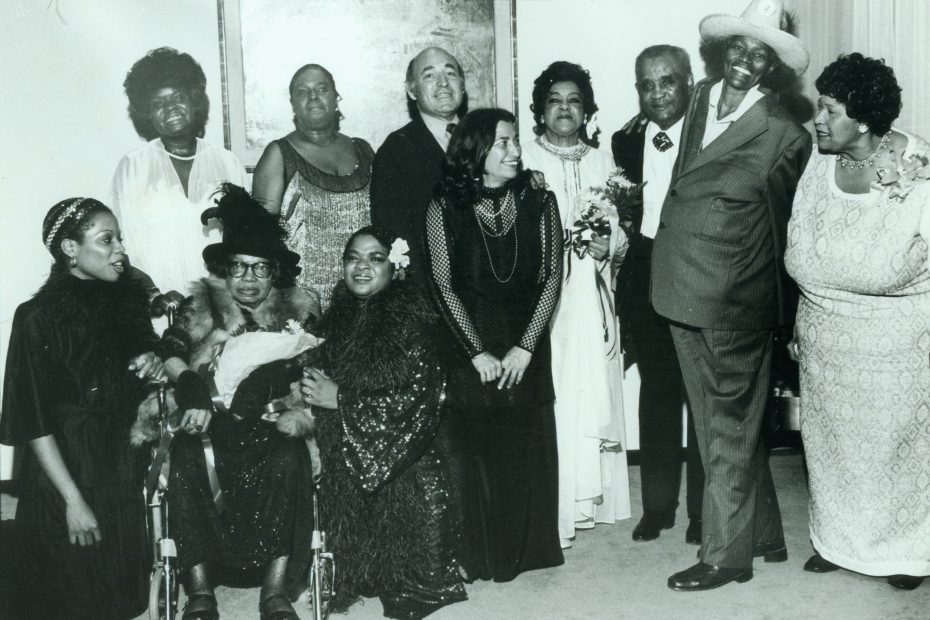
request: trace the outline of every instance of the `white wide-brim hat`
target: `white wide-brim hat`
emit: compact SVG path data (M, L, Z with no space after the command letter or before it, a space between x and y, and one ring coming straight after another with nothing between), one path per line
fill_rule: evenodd
M703 41L709 41L734 36L748 36L763 42L776 52L783 63L800 75L807 69L810 61L809 54L798 38L780 29L783 10L782 0L753 0L741 16L722 14L711 14L700 21L699 31Z

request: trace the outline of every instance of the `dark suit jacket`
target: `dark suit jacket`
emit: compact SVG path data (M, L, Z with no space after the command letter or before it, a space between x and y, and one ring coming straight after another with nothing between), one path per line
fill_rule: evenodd
M416 119L390 134L376 153L373 164L370 192L371 218L372 224L388 228L406 240L410 247L411 266L410 270L421 283L425 283L422 241L426 209L433 194L434 187L441 177L445 153L418 114Z
M792 323L796 304L795 288L785 273L783 262L787 226L796 186L811 153L812 138L771 96L761 99L704 150L700 149L707 117L710 79L697 84L683 126L681 147L653 249L651 298L656 311L670 320L695 327L728 330L765 330Z
M611 144L614 161L617 166L623 169L627 178L634 183L642 183L645 136L644 129L638 133L632 134L621 131L615 132L612 137Z

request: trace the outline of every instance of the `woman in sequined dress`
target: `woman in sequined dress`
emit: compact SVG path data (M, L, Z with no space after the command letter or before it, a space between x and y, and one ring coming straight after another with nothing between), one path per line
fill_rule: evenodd
M370 225L351 235L343 254L343 279L333 291L332 302L316 330L327 340L315 350L301 387L306 404L313 406L324 474L320 483L322 528L327 532L327 544L337 560L335 609L345 609L361 596L380 596L385 616L393 618L421 618L446 605L467 598L454 554L458 531L453 523L445 451L437 438L445 378L431 335L438 317L411 279L403 280L403 267L409 262L392 233Z
M450 331L450 383L448 391L451 431L457 451L457 484L462 496L464 537L461 554L469 578L508 581L523 571L560 565L563 561L557 527L558 473L548 324L558 300L562 271L562 227L554 194L531 187L528 173L521 171L521 154L512 113L498 109L482 109L467 114L450 142L445 174L427 211L426 230L427 277L433 296Z
M560 301L553 315L551 327L553 378L556 396L555 411L559 457L559 529L562 548L570 547L577 529L592 529L596 523L611 523L631 516L625 442L618 328L612 302L613 276L610 257L622 258L626 248L626 235L613 217L609 237L593 236L584 255L580 257L567 246ZM536 123L537 138L523 148L523 163L527 168L542 171L557 198L562 229L571 229L576 218L578 197L594 187L604 187L611 172L616 169L610 154L592 147L591 120L597 110L590 75L579 65L559 60L548 67L535 81L532 109Z
M192 296L179 308L177 321L163 336L163 346L172 353L165 363L170 378L176 383L174 394L179 408L185 412L171 448L169 496L173 534L178 546L178 557L186 578L187 603L183 619L211 620L218 617L214 588L219 568L264 572L260 597L261 618L297 619L291 603L305 588L304 576L308 567L312 527L312 472L310 452L302 436L309 432L309 414L296 396L273 423L263 417L269 401L284 405L292 383L300 378L299 366L272 362L261 366L240 383L226 411L221 397L212 398L210 375L228 354L235 338L262 332L277 333L296 324L309 331L319 314L317 301L303 289L289 284L300 257L286 248L284 228L240 187L226 185L217 206L204 214L223 222L223 242L209 245L202 253L210 275L191 285ZM211 448L204 447L203 437L209 437Z
M289 231L288 245L302 256L304 266L297 283L320 297L323 308L327 306L333 286L341 279L341 257L344 244L353 231L369 223L369 187L374 153L370 145L360 138L349 138L338 131L342 117L338 107L339 96L331 73L320 65L309 64L300 68L292 77L289 87L291 105L294 113L295 130L267 146L256 167L253 182L253 194L269 211L282 217Z

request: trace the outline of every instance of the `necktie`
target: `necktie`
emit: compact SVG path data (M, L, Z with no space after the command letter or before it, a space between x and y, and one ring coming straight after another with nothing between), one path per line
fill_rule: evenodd
M665 132L660 131L654 137L652 141L655 147L658 151L663 152L667 150L673 146L673 143Z
M457 127L457 123L449 123L446 129L447 133L451 136L454 132Z

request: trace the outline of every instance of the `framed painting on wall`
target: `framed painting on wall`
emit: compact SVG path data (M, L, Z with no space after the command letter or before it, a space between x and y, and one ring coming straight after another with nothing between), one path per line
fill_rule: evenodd
M226 144L251 172L267 143L294 130L287 86L294 72L307 63L321 64L331 72L341 99L339 107L344 117L339 130L346 135L363 138L377 149L389 132L409 122L404 85L405 70L410 59L424 47L439 46L453 54L460 62L465 73L470 108L498 105L498 90L495 85L513 64L509 39L498 53L495 44L495 26L509 36L510 1L492 0L288 0L270 3L265 0L219 0L221 64L223 70L224 126ZM503 8L509 14L495 16ZM506 93L512 92L505 78Z

